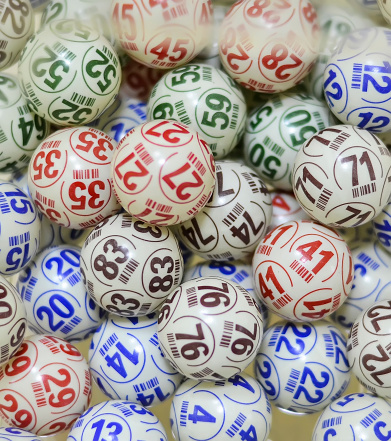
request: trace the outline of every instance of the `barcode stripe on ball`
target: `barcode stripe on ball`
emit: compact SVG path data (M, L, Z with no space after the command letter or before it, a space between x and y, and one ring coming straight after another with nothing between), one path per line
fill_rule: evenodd
M234 327L234 322L224 320L223 334L220 341L219 346L224 347L228 347L231 341Z
M6 197L5 197L4 193L0 192L0 211L4 214L10 213L11 211L11 210Z
M360 423L362 425L366 428L367 428L382 415L382 412L377 409L374 409L374 410L361 420Z
M128 417L132 415L133 415L133 413L126 405L121 402L116 402L118 403L112 403L112 406L118 409L124 416Z
M113 333L107 340L105 344L104 343L100 349L99 348L99 352L103 357L105 354L109 349L112 346L118 341L118 337L117 334Z
M41 343L45 345L53 354L56 354L61 352L60 349L48 338L44 337L40 339Z
M139 262L132 258L129 261L120 275L118 279L121 282L125 284L129 283L130 278L132 275L136 270L139 265Z
M157 377L155 377L147 381L133 385L134 390L138 393L141 392L151 389L159 385L159 381Z
M239 413L236 419L226 431L226 434L231 438L236 435L236 434L243 425L247 418L244 414L240 413Z
M85 385L83 391L83 395L88 396L89 392L90 392L91 384L91 375L89 370L85 370L84 375L85 381Z
M82 320L80 317L76 316L74 317L73 317L69 323L60 329L60 331L66 335L74 329Z
M300 375L300 371L296 369L292 368L290 375L285 388L284 390L290 393L293 393L299 379Z
M272 335L268 343L268 347L272 347L275 346L276 343L280 333L283 327L282 325L276 325L274 331L273 329Z
M187 415L188 413L189 401L185 400L182 403L180 413L180 424L183 428L184 427L187 425Z
M45 395L42 384L39 382L33 382L31 384L34 394L35 399L38 407L40 407L47 406L47 402L45 396Z
M322 422L322 427L323 429L335 426L336 425L340 425L342 422L342 416L337 416L339 417L334 417L327 419Z

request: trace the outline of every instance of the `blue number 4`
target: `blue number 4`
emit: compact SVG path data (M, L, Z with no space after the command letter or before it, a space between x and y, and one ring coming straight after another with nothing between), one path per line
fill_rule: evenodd
M216 418L202 407L198 405L195 405L194 408L193 413L188 415L188 419L194 423L195 424L198 422L208 422L212 423L216 422Z

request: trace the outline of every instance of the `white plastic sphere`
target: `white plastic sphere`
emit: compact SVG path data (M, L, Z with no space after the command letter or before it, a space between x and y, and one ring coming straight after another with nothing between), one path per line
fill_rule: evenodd
M91 396L91 375L86 361L77 348L63 340L51 335L38 335L29 337L22 344L13 358L6 364L0 367L1 380L0 385L0 398L1 414L4 420L10 424L16 425L20 428L42 436L61 432L70 428L79 415L87 409Z
M33 433L22 430L15 427L1 427L0 430L0 439L3 441L39 441L39 440Z
M92 337L88 358L92 375L101 390L112 399L119 399L134 402L148 408L155 406L166 400L173 394L183 378L170 364L164 357L159 346L157 335L157 314L151 314L147 316L129 318L109 315Z
M219 49L222 63L229 75L243 86L253 91L269 93L282 92L296 85L306 76L313 66L317 58L319 46L319 25L315 8L309 0L288 0L281 2L272 1L246 0L235 3L227 13L220 28Z
M321 319L331 314L345 301L350 291L353 280L353 264L350 250L343 239L333 230L312 221L293 221L283 224L269 232L258 245L253 257L253 270L256 292L260 298L270 310L283 318L295 321L312 321Z
M347 357L346 338L335 326L324 320L311 323L296 323L288 321L280 321L271 326L265 334L257 356L254 368L256 377L268 394L270 400L280 409L299 414L316 412L323 409L334 400L341 396L349 384L350 376L350 369Z
M43 118L60 126L72 126L86 124L99 116L105 109L111 105L120 87L121 73L118 56L108 41L95 30L76 20L55 20L39 31L32 37L26 45L19 61L19 77L23 94L32 109Z
M246 106L243 94L239 87L224 71L205 64L188 64L170 71L157 82L151 93L148 103L147 120L162 119L168 119L181 122L197 131L204 141L208 143L216 160L222 158L228 154L239 142L243 133L246 119Z
M178 287L181 282L183 271L183 261L177 240L171 231L166 227L152 226L134 218L125 212L102 221L90 234L83 246L81 253L81 270L86 288L91 296L97 304L109 312L127 317L149 314L159 308L169 293Z
M348 359L353 373L358 379L369 391L387 399L391 399L391 350L390 346L391 336L391 325L390 320L391 300L385 300L374 303L358 316L350 330L348 342Z
M114 140L104 133L96 129L81 126L77 128L68 128L57 131L46 139L35 151L29 164L28 185L33 199L39 210L52 221L62 226L79 229L94 226L106 217L118 212L121 208L112 190L111 173L111 162L116 144Z
M113 187L117 198L126 211L135 217L145 222L161 225L173 225L194 217L206 204L212 192L215 182L215 168L213 156L209 147L199 136L196 131L180 123L166 120L158 120L145 123L134 128L119 143L113 157L112 166Z
M391 4L390 0L377 0L377 3L380 10L383 16L383 17L389 25L391 22Z
M292 174L293 187L296 198L306 212L312 217L324 224L336 227L355 227L368 222L379 213L387 203L391 193L391 154L381 140L366 130L351 125L337 125L322 130L309 139L298 152L294 164Z
M288 222L295 220L301 220L310 219L307 213L302 209L300 205L297 201L293 194L286 193L282 192L272 192L271 195L273 208L271 222L269 226L269 230Z
M252 361L261 342L263 331L261 314L254 300L241 286L226 279L217 277L202 277L184 283L176 290L169 295L160 310L158 322L158 336L161 348L164 354L178 371L190 378L198 380L207 380L226 379L244 370Z
M391 251L391 202L388 202L383 209L380 214L373 219L372 223L375 235L384 248L389 252Z
M199 256L209 260L217 260L221 261L243 259L251 256L257 244L266 232L272 215L271 197L263 181L248 167L237 162L229 161L216 161L216 182L214 191L212 196L206 204L205 208L192 219L185 222L176 228L180 238L189 249Z
M170 417L172 424L172 432L175 439L183 441L193 440L196 432L198 441L214 440L229 441L236 435L244 440L264 440L268 439L272 421L271 408L267 397L263 389L255 379L247 374L242 373L223 381L199 381L187 378L178 389L171 404Z

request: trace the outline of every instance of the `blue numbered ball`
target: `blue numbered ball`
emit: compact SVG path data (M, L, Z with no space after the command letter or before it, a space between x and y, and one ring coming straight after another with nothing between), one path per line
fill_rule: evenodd
M17 186L8 182L0 181L0 274L7 276L18 272L29 264L30 260L34 258L39 248L41 222L39 218L38 212L31 198Z
M226 380L210 381L199 381L187 378L178 389L171 404L170 416L172 432L176 440L187 441L193 440L204 441L210 440L227 441L234 439L240 439L244 441L266 440L270 431L272 417L270 404L264 390L256 380L247 374L241 373Z
M18 428L14 427L1 427L0 430L0 441L40 441L40 439L34 434Z
M385 441L390 439L391 431L391 405L381 398L365 393L352 393L342 397L330 404L323 412L318 419L312 435L312 441L355 441L359 440L378 441Z
M350 376L350 368L348 363L345 337L335 326L324 320L311 323L297 323L285 321L280 321L269 328L264 337L256 358L255 369L256 377L266 391L271 401L280 409L299 414L313 413L323 409L334 400L341 396L349 384Z
M391 251L391 202L389 202L383 209L381 213L377 217L372 220L373 228L377 238L384 248L389 252Z
M101 390L112 399L121 399L139 403L145 407L151 407L159 404L171 396L183 378L170 364L161 352L157 335L157 315L151 314L147 316L127 318L111 315L107 318L93 336L89 353L89 363L92 375Z
M99 326L104 313L87 294L80 269L80 248L67 245L61 245L49 248L39 253L27 268L20 273L17 284L17 288L21 295L26 308L28 325L35 333L49 333L73 342L84 339Z
M334 114L340 121L377 133L390 131L391 127L391 66L389 58L390 46L390 29L375 26L354 31L347 35L339 44L328 60L328 64L324 72L323 81L324 91L327 103Z
M152 412L137 404L127 401L112 400L101 403L91 407L78 418L74 424L68 436L67 441L74 441L109 440L124 441L137 440L160 441L167 441L167 436L163 426L159 420Z
M337 310L333 316L334 320L344 327L349 329L361 312L376 302L383 300L391 300L391 260L389 255L383 248L378 241L361 242L357 247L352 250L352 256L354 267L354 278L351 291L345 302Z

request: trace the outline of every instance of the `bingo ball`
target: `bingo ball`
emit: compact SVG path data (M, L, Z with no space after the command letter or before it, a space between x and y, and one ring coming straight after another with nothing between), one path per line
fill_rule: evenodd
M33 152L44 139L48 136L50 129L50 124L39 116L31 111L28 106L26 100L22 95L17 78L6 74L0 74L0 171L17 171L26 167Z
M375 303L384 300L391 300L391 262L389 254L382 248L378 241L371 240L364 242L359 242L352 250L352 256L354 268L354 276L352 288L347 299L333 315L333 319L342 326L349 330L357 318L362 312Z
M25 335L26 325L26 310L20 295L13 285L6 280L3 276L0 276L0 361L0 365L6 362L15 355L23 341Z
M152 1L146 2L138 0L113 0L111 6L111 13L112 25L117 39L123 50L132 58L150 67L168 69L187 63L197 55L208 43L212 24L212 5L210 0L178 0L174 2L160 1Z
M381 398L373 395L361 393L351 393L336 400L327 407L319 417L313 432L312 441L339 440L349 441L362 440L386 440L389 435L391 411L391 405Z
M217 439L221 441L229 441L236 435L243 440L266 440L270 431L272 418L270 403L263 389L255 379L247 374L241 373L226 380L208 381L199 381L192 379L186 379L178 389L171 404L170 417L172 424L172 431L175 439L183 441L195 440L194 435L197 432L197 440L202 441Z
M0 385L0 412L3 419L9 424L41 436L51 435L69 429L77 418L87 409L91 394L91 377L87 362L76 347L57 337L50 335L36 335L29 337L23 342L15 356L6 364L0 367L1 380Z
M377 3L380 10L382 14L385 21L389 24L391 24L391 1L389 0L377 0Z
M22 430L15 427L1 427L0 430L0 440L3 441L40 441L33 433Z
M195 216L206 204L213 190L215 182L215 168L213 156L209 147L199 136L196 131L180 123L166 120L148 122L134 128L122 139L114 153L112 164L113 187L118 200L126 211L135 217L150 224L167 225L173 225L187 220Z
M99 306L114 314L129 317L149 314L159 308L162 303L170 292L178 287L181 281L183 272L183 261L177 240L172 232L166 227L153 226L133 218L128 213L122 213L116 216L106 219L94 229L84 243L81 253L81 270L86 288L89 294Z
M227 155L239 142L243 133L246 119L246 105L243 94L239 87L226 73L221 70L205 64L188 64L170 71L161 79L157 83L153 89L149 98L147 116L148 120L161 119L168 119L181 122L197 131L203 140L207 142L213 153L215 159L220 159Z
M391 67L388 54L390 45L389 40L389 29L374 26L350 32L339 44L328 60L328 64L324 72L323 83L325 98L331 110L338 119L344 123L353 125L377 133L391 131L391 111L389 101L391 97L391 81L389 74Z
M289 320L306 322L321 319L331 314L345 301L351 289L353 278L353 266L351 253L345 241L334 231L315 222L303 220L288 222L270 231L258 245L253 257L253 270L256 292L263 303L273 312L280 316Z
M255 357L263 335L262 316L255 302L246 290L239 285L224 278L216 277L202 277L184 283L168 296L159 312L158 325L158 336L161 348L164 354L176 369L187 377L198 380L217 380L226 379L239 373L247 367Z
M39 31L32 37L26 45L19 61L19 77L23 94L33 111L43 118L55 124L62 126L79 126L87 123L98 117L105 109L111 105L120 87L121 73L118 56L108 41L95 30L76 20L55 20Z
M48 248L39 253L29 266L20 272L17 284L17 288L22 297L27 313L27 319L30 329L38 334L50 333L71 342L79 341L88 337L100 324L104 311L99 308L86 292L80 269L80 248L67 245L61 245Z
M40 238L40 230L41 224L38 211L35 206L31 198L17 186L8 182L0 181L0 247L1 251L0 256L0 274L8 276L16 273L29 264L30 260L34 258L39 248Z
M81 127L62 129L49 136L35 151L29 164L28 184L32 197L40 212L44 214L49 220L65 227L80 229L94 226L106 217L118 212L120 207L112 190L110 166L116 142L106 134L94 128Z
M263 338L254 367L256 377L267 393L271 401L280 409L299 414L314 413L323 409L342 394L348 386L350 378L350 368L348 363L345 337L336 327L327 321L323 320L312 323L296 323L288 321L279 321L269 328Z
M164 357L160 349L157 334L157 315L152 314L142 317L121 317L110 315L103 323L93 336L89 352L89 364L92 375L102 392L112 399L119 399L137 402L145 407L155 406L166 400L173 394L183 378L170 364Z
M305 141L319 131L333 124L327 105L306 94L289 92L274 95L263 104L255 108L247 118L245 132L243 140L245 162L250 167L267 183L280 190L292 191L292 167L298 151Z
M272 93L285 91L299 83L309 72L317 60L319 44L319 26L316 10L309 0L266 1L252 0L245 0L236 2L227 13L220 28L219 48L222 64L229 75L244 87L257 92Z
M302 209L300 205L292 194L281 192L271 192L272 204L272 215L271 222L269 226L270 230L274 228L279 226L284 223L296 220L303 220L310 219L306 212Z
M372 393L391 400L391 325L390 320L391 300L383 300L372 305L359 315L351 328L348 341L348 359L353 372L362 385L363 385Z
M91 441L91 439L98 440L126 441L131 440L166 441L168 440L164 427L156 416L151 412L138 404L127 401L112 400L97 404L83 413L73 426L67 438L68 441Z
M0 0L0 71L8 68L14 64L18 59L19 55L34 31L34 14L29 0Z
M258 242L265 234L271 219L272 212L271 197L263 181L248 167L237 162L220 161L216 163L216 182L213 194L202 211L193 218L183 223L176 228L180 238L193 253L205 259L222 261L242 259L251 256Z
M375 218L374 218L372 223L375 234L378 240L387 251L391 253L391 202L388 202L383 209L379 215Z
M391 154L380 139L366 130L348 125L338 125L324 129L316 134L303 144L296 157L293 167L292 175L293 189L296 197L301 206L310 216L324 224L335 227L355 227L366 223L379 214L388 201L391 191Z

